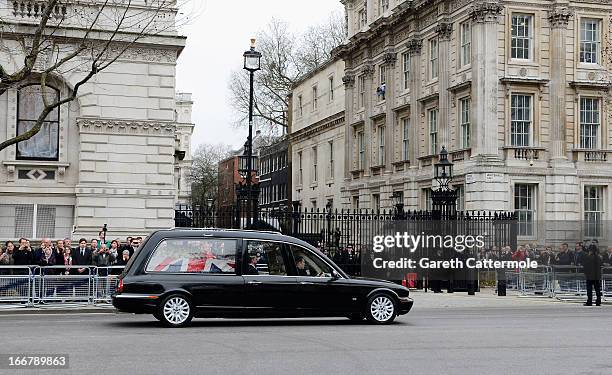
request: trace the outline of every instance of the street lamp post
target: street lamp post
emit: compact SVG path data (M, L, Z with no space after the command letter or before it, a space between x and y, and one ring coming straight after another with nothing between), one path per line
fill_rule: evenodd
M437 189L432 191L432 219L441 221L440 227L444 233L454 235L456 231L456 224L452 221L457 219L456 210L457 191L451 188L451 184L453 176L453 163L448 160L448 153L444 145L440 152L438 161L434 166L434 178L438 185ZM455 270L448 270L448 292L452 294L455 275ZM468 281L468 293L473 295L473 284L471 280ZM451 258L457 255L451 252L454 250L449 250L451 254L444 254L444 258ZM467 277L472 279L471 275ZM447 251L442 252L447 253Z
M448 160L448 153L444 146L443 146L439 156L439 161L435 165L434 176L439 186L437 190L432 192L434 218L439 220L448 221L448 225L444 225L444 227L452 229L453 235L456 234L456 224L452 221L457 219L456 203L457 197L457 191L450 187L453 176L453 163ZM469 268L467 274L467 289L469 295L475 295L476 284L473 269ZM451 271L451 276L449 280L449 291L451 291L454 278Z
M261 69L261 53L255 50L255 41L254 37L251 41L251 48L243 53L244 61L244 69L248 71L250 75L249 109L249 131L247 141L245 145L246 166L246 176L245 180L246 184L246 198L247 204L246 227L248 228L252 226L253 212L251 212L254 206L253 197L254 193L253 188L252 176L254 168L253 163L253 117L254 95L254 73Z

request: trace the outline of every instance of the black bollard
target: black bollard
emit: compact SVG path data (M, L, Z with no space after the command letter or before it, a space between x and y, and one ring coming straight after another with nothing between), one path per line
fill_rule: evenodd
M505 270L498 270L497 275L497 290L498 296L506 296L506 285Z

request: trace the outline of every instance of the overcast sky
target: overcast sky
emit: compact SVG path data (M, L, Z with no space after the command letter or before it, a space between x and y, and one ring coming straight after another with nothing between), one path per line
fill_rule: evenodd
M318 24L328 19L330 12L343 10L339 0L310 0L306 1L284 0L231 1L227 0L195 0L202 3L198 9L195 20L182 29L182 33L188 37L186 47L179 59L177 69L177 91L193 93L194 106L193 119L195 126L192 142L194 148L203 143L226 143L237 149L246 141L247 129L236 129L232 124L233 115L229 103L228 79L232 70L242 67L242 53L250 47L250 39L259 30L263 29L272 17L288 21L294 32L300 32L312 24Z

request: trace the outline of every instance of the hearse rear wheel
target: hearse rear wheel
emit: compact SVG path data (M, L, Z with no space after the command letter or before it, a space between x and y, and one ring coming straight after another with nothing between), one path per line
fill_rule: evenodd
M175 328L183 327L189 324L193 317L193 309L190 300L185 296L181 294L173 294L166 297L159 306L158 310L154 316L167 326Z

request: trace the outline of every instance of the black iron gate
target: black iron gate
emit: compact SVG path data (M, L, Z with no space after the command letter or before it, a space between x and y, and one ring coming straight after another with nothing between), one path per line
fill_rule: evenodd
M448 234L479 235L484 237L485 249L500 249L507 245L516 249L516 221L513 213L476 211L460 212L448 218L442 218L434 212L424 211L409 211L399 214L394 210L375 211L371 210L350 210L290 209L257 212L252 229L277 231L303 240L319 248L350 274L360 275L361 256L371 243L373 236L389 234L396 231L427 234L441 231ZM239 229L244 223L237 209L233 208L214 210L207 207L201 207L176 209L175 218L175 227ZM432 253L434 249L423 247L414 255L422 257ZM456 279L469 279L466 275L456 274ZM477 254L466 253L462 256L477 256Z

